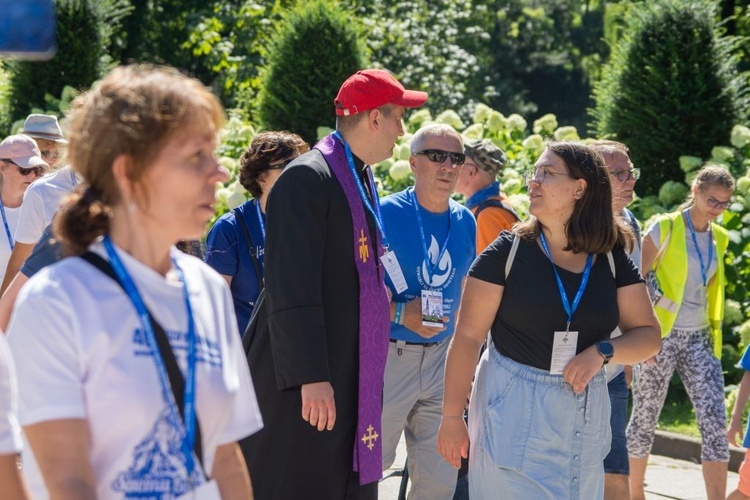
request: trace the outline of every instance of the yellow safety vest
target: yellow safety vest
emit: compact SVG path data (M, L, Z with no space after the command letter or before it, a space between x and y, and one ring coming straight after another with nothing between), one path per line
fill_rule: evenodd
M660 242L656 246L660 249L671 229L671 235L655 275L664 296L654 308L661 325L662 337L667 336L672 329L683 298L688 269L687 238L684 219L681 211L667 215L658 221ZM718 268L707 289L707 314L713 339L714 354L721 359L722 343L722 324L724 309L726 280L724 270L724 256L728 245L729 237L727 230L716 223L711 223L712 233L717 255Z

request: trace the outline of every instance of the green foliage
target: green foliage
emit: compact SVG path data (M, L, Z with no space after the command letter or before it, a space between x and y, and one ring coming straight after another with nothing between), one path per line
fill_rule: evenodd
M597 134L614 138L629 145L634 164L643 168L643 176L636 186L639 193L654 194L665 181L682 178L678 161L681 154L706 158L714 146L723 143L728 130L740 119L747 101L747 83L735 68L736 59L733 54L738 42L737 38L721 37L721 31L713 21L715 12L713 4L706 0L660 0L653 2L643 2L628 11L626 20L628 28L614 47L610 61L604 66L602 79L595 87L596 108L593 112Z
M10 89L8 97L8 113L11 121L22 119L34 109L52 110L60 110L59 98L67 85L76 89L87 88L108 69L111 60L106 50L119 20L129 11L123 0L58 0L56 4L58 49L56 54L50 61L42 62L5 61L5 65L10 76Z
M473 12L476 20L488 37L467 39L469 51L476 55L489 83L495 92L487 95L486 102L496 109L502 109L533 117L539 116L541 111L552 112L566 122L581 128L585 125L585 111L590 91L590 78L596 75L596 69L607 54L607 48L603 41L603 13L600 6L578 0L490 0L475 3Z
M269 47L267 63L262 78L262 86L259 98L259 118L265 128L293 130L310 143L315 143L317 127L321 125L333 126L335 119L333 101L342 82L348 77L365 66L366 57L364 46L359 37L359 33L350 13L328 0L314 0L289 11L277 26Z
M463 116L468 116L475 103L482 98L487 86L484 69L479 65L477 57L462 47L465 41L472 38L486 38L487 34L482 32L474 20L472 0L432 0L426 9L425 2L409 0L351 0L351 4L361 17L367 32L367 45L375 65L389 70L398 76L401 82L409 88L427 91L430 95L425 107L435 112L446 109L455 109Z

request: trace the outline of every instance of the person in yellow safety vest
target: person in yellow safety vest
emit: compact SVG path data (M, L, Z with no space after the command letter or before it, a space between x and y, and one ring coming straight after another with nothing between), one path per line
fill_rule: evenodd
M661 352L650 361L642 364L639 380L633 387L634 404L627 433L630 468L631 499L645 499L643 481L657 423L673 372L677 370L694 407L702 440L701 458L708 500L725 498L729 455L726 433L726 413L724 401L724 383L720 359L722 343L721 325L724 309L724 256L728 242L728 231L713 221L729 207L735 184L729 171L717 166L705 166L696 174L688 200L676 211L661 218L651 227L643 241L642 269L644 273L653 270L656 278L652 300L661 325L663 341Z

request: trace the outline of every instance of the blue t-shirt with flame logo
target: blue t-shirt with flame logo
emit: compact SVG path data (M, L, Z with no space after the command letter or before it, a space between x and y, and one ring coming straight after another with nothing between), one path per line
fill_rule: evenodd
M453 200L449 200L449 209L442 213L433 213L419 207L430 263L426 262L419 226L413 202L413 187L406 190L386 197L381 202L382 212L390 249L395 252L409 288L400 294L396 294L390 278L386 275L386 283L392 292L394 302L406 302L421 297L421 289L433 289L443 293L443 315L450 318L444 331L429 339L423 337L403 326L391 322L391 338L411 342L429 342L442 341L453 334L463 281L475 256L476 222L470 211ZM439 255L450 229L450 234L447 248L443 255Z

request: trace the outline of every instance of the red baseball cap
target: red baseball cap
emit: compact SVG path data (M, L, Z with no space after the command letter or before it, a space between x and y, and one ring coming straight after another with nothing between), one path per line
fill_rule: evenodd
M387 104L392 104L408 108L413 108L421 106L427 101L428 93L420 91L408 90L387 71L376 69L366 69L358 72L347 79L342 85L334 102L336 110L336 115L348 116L374 109Z

